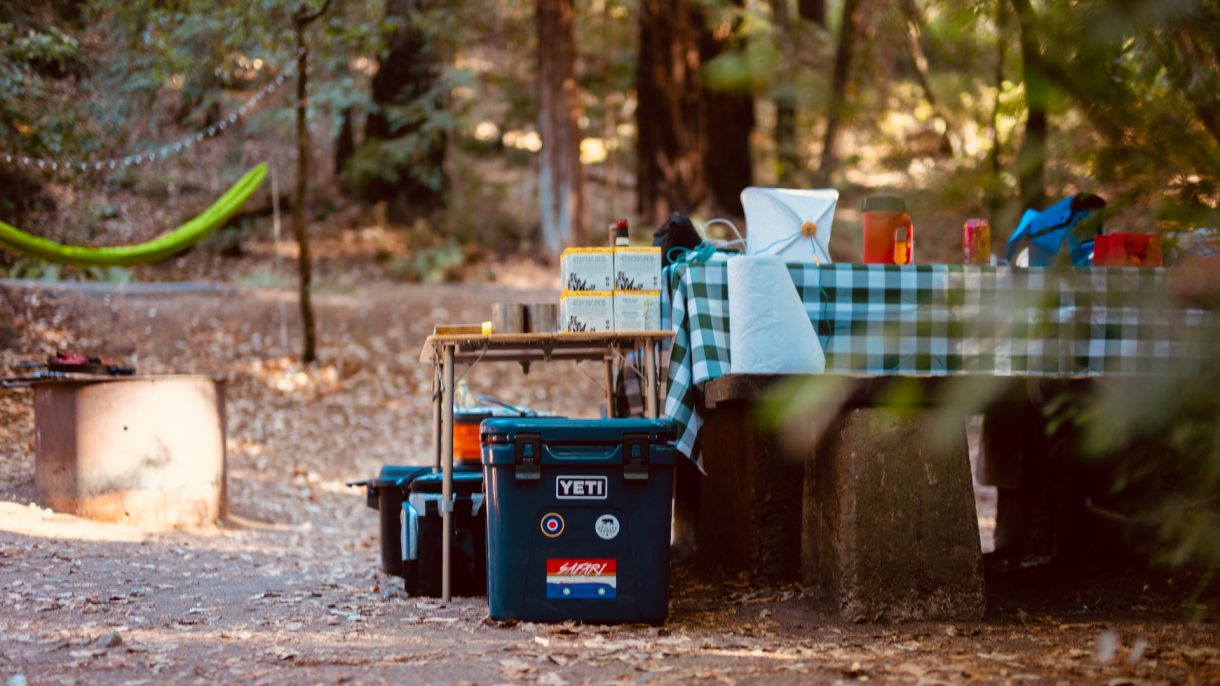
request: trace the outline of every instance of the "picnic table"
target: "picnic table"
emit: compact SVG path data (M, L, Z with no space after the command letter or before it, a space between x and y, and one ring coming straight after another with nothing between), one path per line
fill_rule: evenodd
M660 344L673 336L669 331L649 332L595 333L448 334L436 334L427 336L418 360L433 367L433 450L436 462L443 474L441 508L443 530L447 533L442 540L442 602L448 602L451 597L450 561L452 497L455 367L464 364L471 367L482 362L518 362L528 371L528 365L538 362L595 360L604 362L607 405L607 412L613 416L614 408L611 380L612 364L627 352L642 352L645 370L644 394L645 414L656 418L660 412L658 364Z
M980 553L963 418L961 437L933 450L924 447L936 421L929 410L897 418L883 409L894 397L877 390L907 384L906 398L925 404L947 380L1008 378L1014 383L1085 384L1104 377L1154 374L1170 362L1197 354L1201 330L1213 323L1204 311L1164 306L1165 270L1118 268L1031 269L960 265L929 265L791 264L787 267L826 354L826 379L838 379L841 395L836 416L809 419L825 437L809 454L794 456L756 421L759 402L779 379L733 374L729 336L727 257L703 263L675 264L666 270L673 337L665 412L677 422L680 452L701 459L706 472L697 530L701 548L767 572L797 564L802 578L837 595L840 610L851 618L968 618L982 614Z

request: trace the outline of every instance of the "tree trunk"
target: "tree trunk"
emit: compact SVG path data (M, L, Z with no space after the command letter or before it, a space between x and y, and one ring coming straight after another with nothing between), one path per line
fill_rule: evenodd
M306 27L321 16L329 8L330 0L326 0L321 9L314 13L308 13L303 4L292 16L298 56L296 94L297 172L292 211L293 230L298 243L299 289L299 299L304 337L302 359L305 364L316 362L316 332L311 297L312 272L308 228L305 223L304 206L307 189L308 170L311 148L307 120L307 100L308 52L304 36Z
M673 212L692 213L709 197L709 189L705 175L705 158L708 145L706 103L699 77L700 66L699 35L702 28L702 16L689 0L640 0L640 43L637 73L637 135L638 155L637 193L639 212L645 222L658 226Z
M334 155L334 167L333 172L336 178L340 178L348 161L355 152L354 118L352 108L348 107L342 111L342 125L335 144Z
M798 0L798 13L801 19L813 22L824 28L826 27L825 0Z
M774 137L776 149L777 177L780 186L791 186L796 184L801 166L796 130L796 106L789 79L782 79L779 84L780 89L775 96L776 117ZM788 0L773 0L772 5L782 44L786 50L791 50L793 43L791 14Z
M817 185L827 185L838 164L837 141L846 103L846 95L853 49L857 31L858 19L858 0L844 0L843 13L832 76L832 86L820 166L817 175Z
M953 155L953 147L948 133L950 129L948 120L932 88L927 58L922 46L921 35L925 19L915 0L902 0L902 11L906 18L908 47L919 84L932 111L933 118L940 126L941 143L939 153Z
M385 0L386 21L396 21L396 27L387 42L387 50L372 81L372 98L376 108L367 119L365 137L361 147L382 145L386 141L414 135L427 137L419 140L411 159L402 161L381 180L369 182L359 193L370 202L387 201L389 217L404 224L444 207L445 193L444 166L447 139L442 132L422 134L423 120L411 121L395 126L381 110L409 105L430 93L438 83L442 67L419 21L419 14L426 9L426 0Z
M704 160L706 176L715 213L743 217L744 213L740 199L741 191L752 184L752 161L750 147L750 135L755 123L753 96L749 93L704 90L707 140ZM700 15L697 19L700 32L701 62L706 64L726 50L733 31L719 32L707 26L705 18Z
M583 187L583 170L580 160L580 134L577 122L580 110L579 95L575 79L574 14L574 0L537 0L536 15L538 54L538 92L539 104L538 127L543 146L540 154L539 197L542 242L548 252L556 256L567 245L591 245L585 210Z
M1028 0L1012 0L1019 27L1027 110L1027 117L1021 149L1018 155L1018 173L1021 208L1040 209L1046 204L1045 183L1045 169L1048 128L1047 101L1048 85L1044 60L1040 51L1033 10Z
M986 199L989 220L992 227L999 226L1000 211L1003 204L1003 190L1000 135L998 131L999 115L1003 88L1007 46L1005 41L997 41L997 52L994 76L995 92L990 120L991 138L991 149L989 153L990 175L987 188ZM1005 36L1007 24L1007 0L997 0L996 26L998 35Z

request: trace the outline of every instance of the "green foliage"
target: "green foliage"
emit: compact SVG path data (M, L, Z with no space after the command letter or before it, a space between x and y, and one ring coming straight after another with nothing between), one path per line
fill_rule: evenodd
M451 69L444 72L433 87L419 97L405 103L386 106L382 110L389 123L392 135L405 130L405 135L365 141L349 161L345 171L345 180L349 188L359 190L377 182L396 183L404 171L421 184L438 192L444 185L444 170L433 163L431 156L438 146L443 147L448 136L453 132L465 127L465 121L460 112L447 105L447 94L456 87L472 82L472 76L467 70Z
M452 237L440 238L427 221L420 219L408 231L408 243L411 247L409 253L391 258L386 270L396 278L412 282L433 283L441 283L449 280L454 270L465 263L465 254L461 243Z
M1220 162L1220 35L1214 31L1198 31L1198 27L1220 25L1220 8L1213 3L1186 0L1122 3L1098 1L1081 3L1049 2L1037 22L1051 66L1051 79L1061 99L1060 112L1069 107L1082 111L1086 122L1080 127L1074 156L1085 159L1095 183L1122 185L1124 203L1152 202L1164 229L1220 220L1215 201Z
M81 48L77 40L52 24L19 13L18 7L0 7L0 139L5 141L4 152L35 157L44 155L59 156L76 153L88 138L80 136L73 125L77 107L54 87L56 80L64 78L79 68Z

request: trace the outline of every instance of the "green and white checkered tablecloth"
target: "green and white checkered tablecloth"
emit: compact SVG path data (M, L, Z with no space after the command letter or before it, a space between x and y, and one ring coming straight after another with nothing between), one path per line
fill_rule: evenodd
M1184 329L1204 327L1212 320L1201 310L1166 308L1162 299L1165 270L1114 268L1074 268L1063 270L951 265L903 266L844 264L826 265L789 264L789 271L826 353L827 373L874 375L978 375L1056 377L1154 373L1168 360L1192 355ZM669 363L666 414L678 423L682 453L695 457L698 433L706 416L700 397L704 383L731 372L726 258L719 256L711 263L674 265L666 269L670 323L675 334Z

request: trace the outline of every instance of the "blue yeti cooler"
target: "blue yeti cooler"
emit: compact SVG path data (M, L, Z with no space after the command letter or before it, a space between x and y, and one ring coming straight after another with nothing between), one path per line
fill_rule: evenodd
M676 430L671 420L617 419L497 418L482 422L481 437L488 521L488 594L491 618L549 622L573 620L594 623L664 623L668 613L669 546Z

